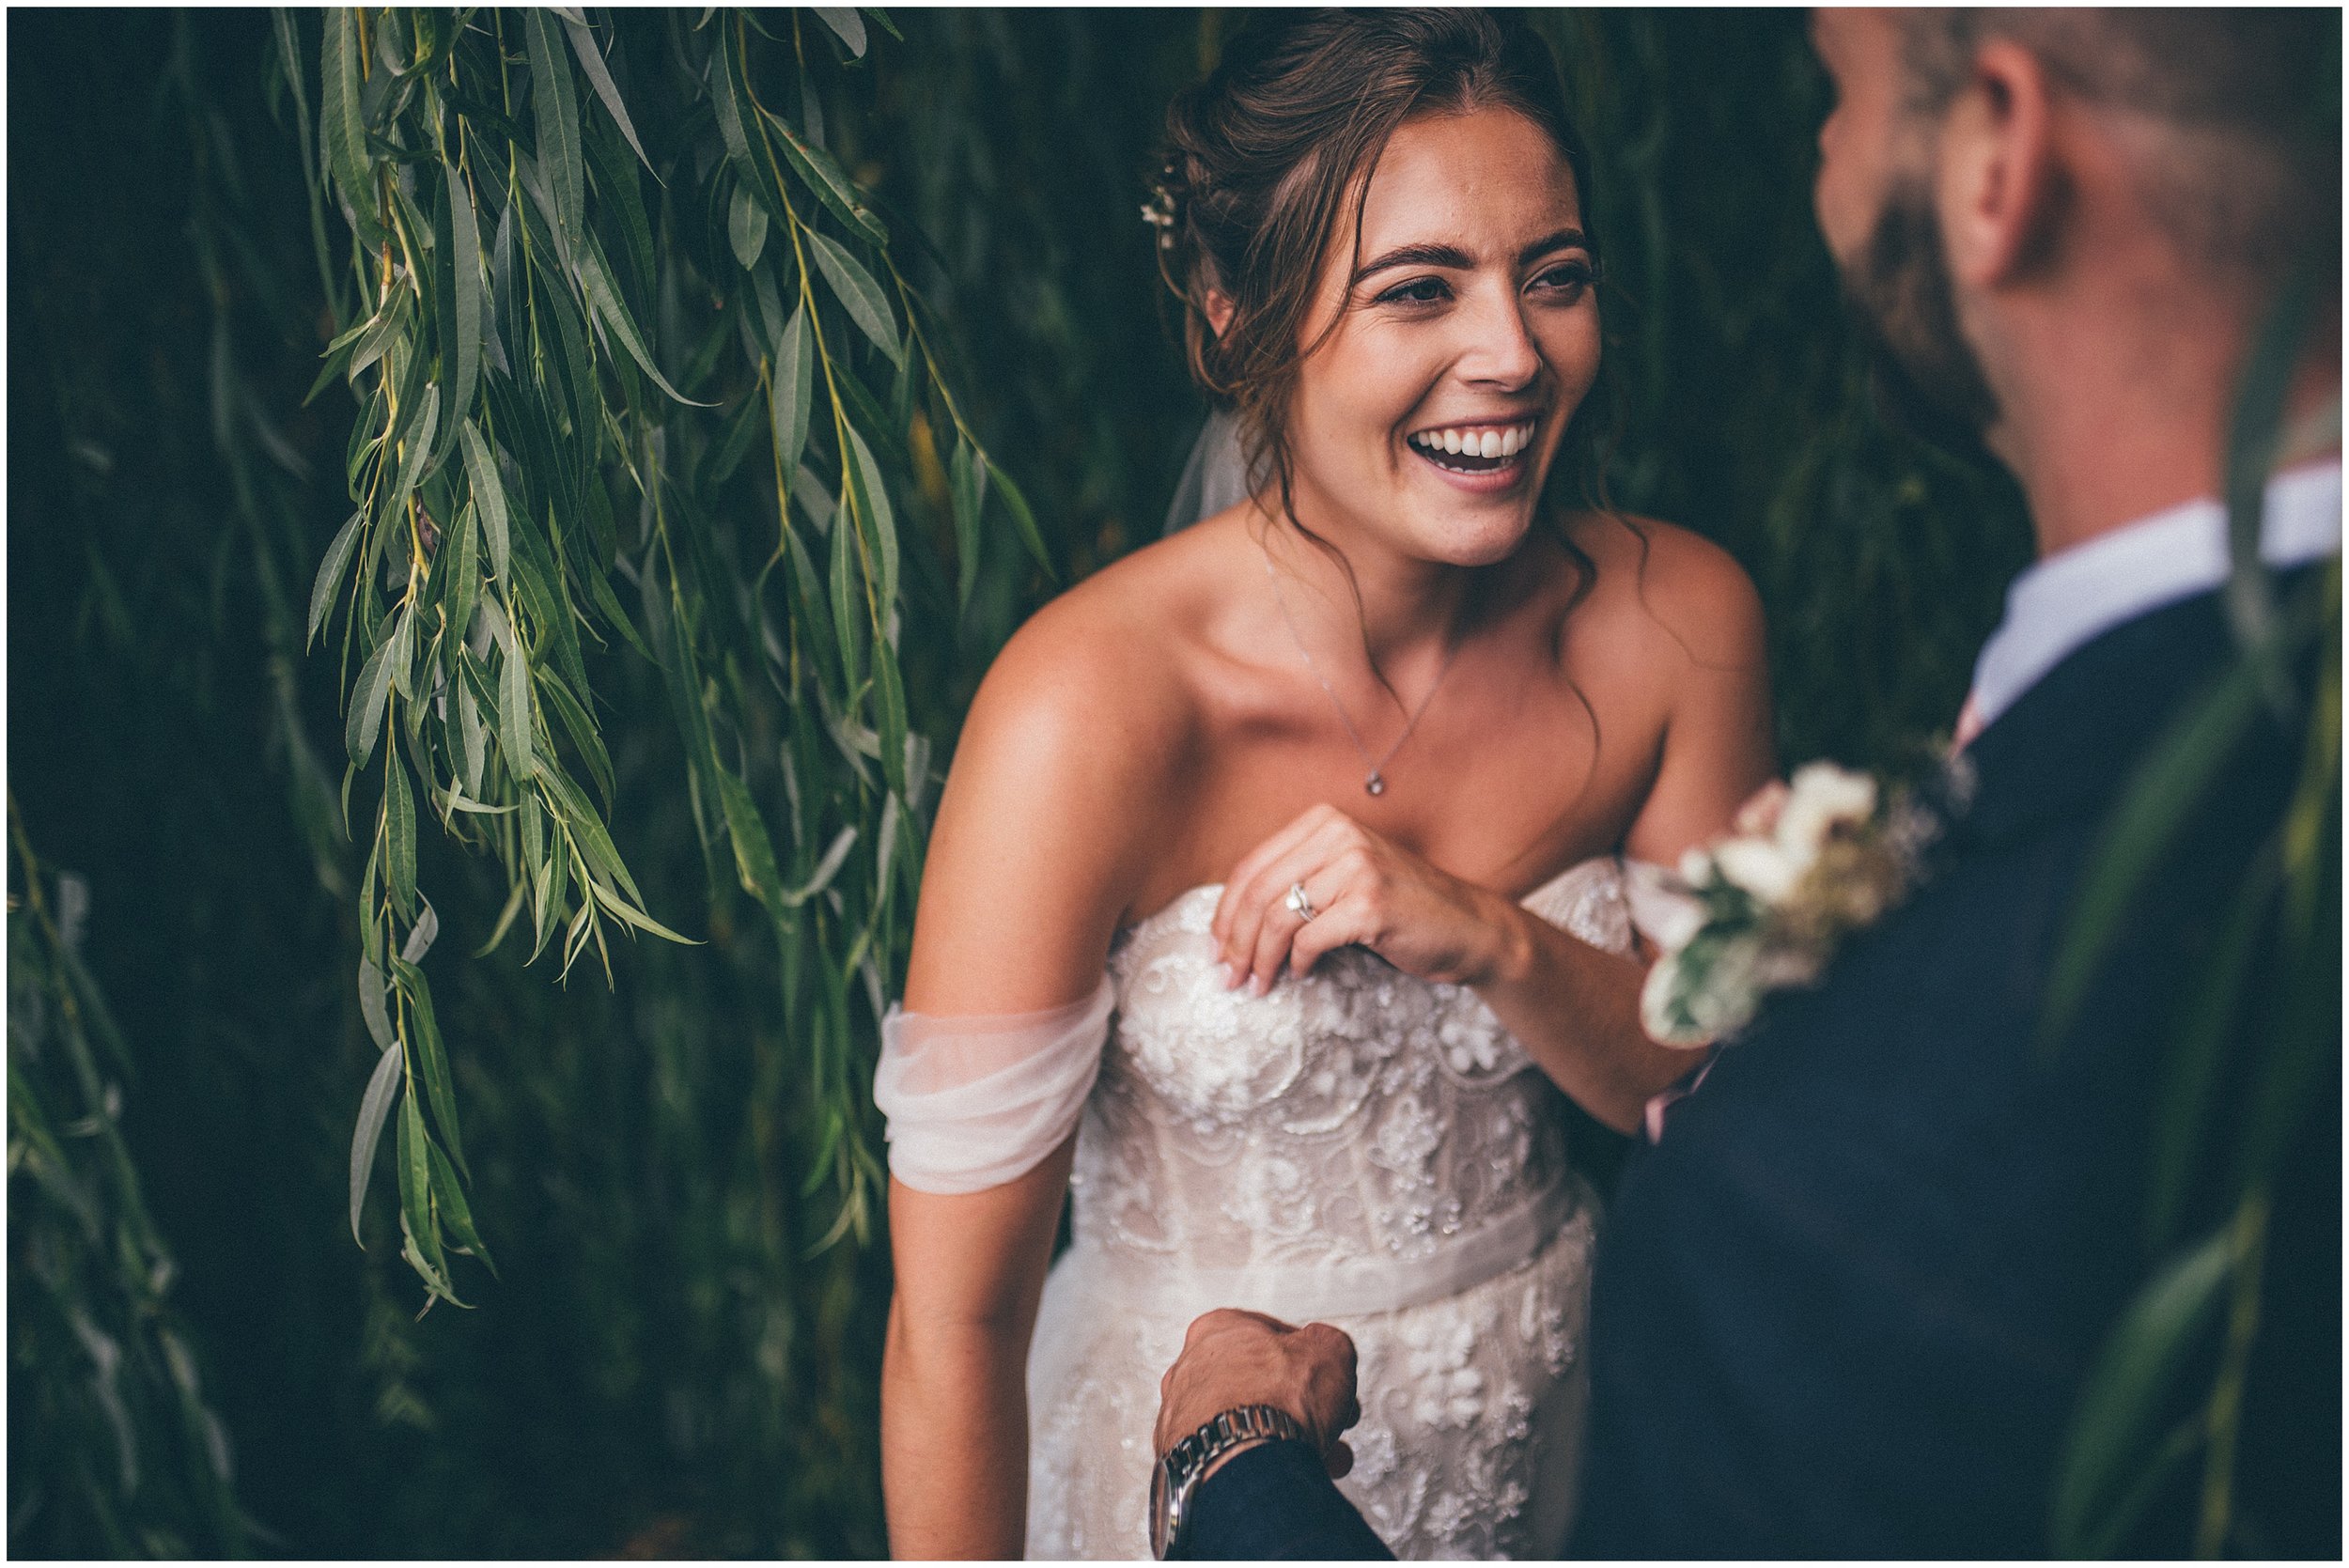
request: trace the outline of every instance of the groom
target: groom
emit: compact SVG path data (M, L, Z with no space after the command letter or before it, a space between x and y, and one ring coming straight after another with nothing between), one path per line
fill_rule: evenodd
M2148 1144L2162 1055L2225 906L2290 791L2304 737L2264 730L2202 798L2134 908L2075 1026L2050 1053L2036 1047L2051 960L2099 834L2137 762L2231 648L2217 590L2227 573L2220 489L2231 399L2264 303L2311 245L2333 259L2319 298L2340 293L2339 123L2307 116L2339 52L2339 12L1822 11L1813 31L1839 98L1822 134L1815 205L1828 242L1907 401L1997 455L2030 499L2041 559L2014 584L1958 727L1977 784L1933 880L1898 912L1849 942L1820 989L1779 996L1626 1172L1599 1253L1590 1341L1594 1403L1574 1551L1601 1557L2015 1557L2045 1554L2054 1465L2094 1355L2142 1276ZM1235 1406L1272 1405L1301 1423L1304 1440L1241 1441L1184 1495L1176 1552L1196 1557L1372 1557L1384 1549L1328 1481L1356 1408L1351 1346L1341 1332L1221 1312L1200 1320L1163 1385L1160 1452ZM2258 1348L2245 1390L2234 1512L2262 1530L2229 1542L2252 1555L2340 1555L2340 1083L2336 1050L2277 1203ZM2306 430L2268 489L2263 551L2289 591L2340 551L2339 313L2326 307L2285 401ZM2199 1450L2125 1552L2179 1553L2200 1498Z

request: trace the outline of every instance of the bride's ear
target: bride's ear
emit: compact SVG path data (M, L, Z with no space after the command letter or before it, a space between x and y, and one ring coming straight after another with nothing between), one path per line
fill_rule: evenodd
M1220 338L1228 327L1235 313L1236 305L1231 296L1221 288L1210 286L1204 292L1204 313L1212 332Z

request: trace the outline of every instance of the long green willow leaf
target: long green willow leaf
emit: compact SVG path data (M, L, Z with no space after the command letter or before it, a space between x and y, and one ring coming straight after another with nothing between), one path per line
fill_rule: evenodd
M381 1055L364 1094L354 1129L350 1164L349 1216L354 1241L361 1241L360 1225L365 1197L381 1133L400 1085L401 1049L396 1039Z
M2199 802L2261 712L2260 671L2249 661L2238 663L2174 717L2139 766L2094 849L2051 971L2041 1038L2050 1048L2068 1031L2110 946L2132 909L2135 893L2172 845L2180 824Z
M533 89L533 116L538 137L537 157L547 181L556 225L575 251L585 235L584 167L576 95L567 51L554 37L555 23L543 8L526 8L523 19Z
M617 87L589 29L580 18L568 13L560 13L569 39L597 95L637 156L648 172L655 172L630 118Z
M2052 1526L2058 1554L2077 1555L2091 1539L2123 1533L2130 1521L2103 1513L2136 1458L2147 1421L2171 1386L2187 1354L2211 1329L2231 1275L2232 1234L2222 1230L2170 1264L2138 1296L2104 1347L2085 1389L2061 1461Z
M472 409L480 363L485 301L479 234L473 200L456 166L445 168L449 266L443 279L451 305L445 315L453 364L445 365L451 389L444 404L443 427L432 460L435 467L446 457L456 429Z
M861 330L894 364L902 366L905 353L897 334L895 318L885 293L844 245L818 232L809 231L805 236L819 271Z
M2237 387L2229 430L2225 474L2231 571L2223 599L2244 653L2259 662L2263 694L2279 715L2288 717L2292 702L2289 677L2277 645L2276 610L2269 577L2259 554L2264 487L2283 436L2285 399L2317 307L2326 260L2312 250L2300 258L2262 321Z

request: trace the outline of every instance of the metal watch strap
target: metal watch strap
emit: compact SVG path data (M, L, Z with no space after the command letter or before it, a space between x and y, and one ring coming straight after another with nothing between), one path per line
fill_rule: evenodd
M1259 1404L1239 1406L1219 1413L1191 1434L1177 1441L1159 1462L1153 1480L1153 1549L1160 1559L1177 1550L1188 1529L1191 1493L1208 1467L1221 1457L1242 1448L1275 1440L1309 1440L1300 1423L1278 1406Z

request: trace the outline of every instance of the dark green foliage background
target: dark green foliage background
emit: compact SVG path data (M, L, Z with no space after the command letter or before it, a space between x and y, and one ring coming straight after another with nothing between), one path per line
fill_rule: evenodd
M421 854L447 933L428 962L464 1098L479 1218L504 1273L467 1276L473 1312L422 1304L381 1203L354 1250L342 1213L350 1119L374 1056L350 999L352 850L330 828L339 715L332 656L300 657L299 607L344 506L334 472L353 411L339 383L302 407L327 334L289 107L270 86L267 13L17 12L9 17L9 786L36 853L87 878L94 899L82 955L130 1042L120 1125L179 1274L167 1296L231 1439L252 1550L322 1556L879 1555L875 1398L888 1267L881 1236L809 1255L835 1203L805 1184L813 1158L795 1043L782 1038L746 906L709 901L657 675L625 651L597 657L619 790L613 827L654 911L708 946L626 945L612 990L585 967L565 989L509 947L474 960L503 895L489 869L426 832ZM1808 204L1823 85L1794 12L1607 12L1549 16L1596 163L1617 420L1614 500L1703 530L1747 563L1768 606L1783 756L1891 765L1947 725L2027 535L2012 491L1890 435L1875 422ZM1162 104L1213 55L1216 12L913 11L827 90L833 150L936 243L902 259L957 333L975 422L1034 503L1066 578L1153 537L1203 409L1180 373L1140 207ZM54 1220L11 1158L9 1551L23 1556L107 1551L76 1491L106 1474L42 1417L88 1384L87 1358L36 1303L21 1250ZM957 713L994 648L1047 585L996 536L954 668L912 672L916 715ZM124 1506L199 1552L237 1545L154 1483ZM659 30L623 20L620 49L657 47Z

